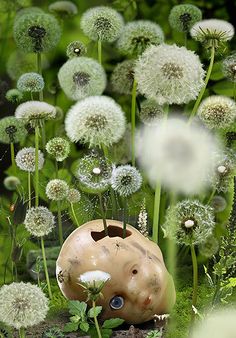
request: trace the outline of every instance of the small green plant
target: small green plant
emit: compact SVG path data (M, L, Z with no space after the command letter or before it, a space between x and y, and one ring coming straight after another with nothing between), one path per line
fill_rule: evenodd
M64 328L64 332L73 332L79 330L86 333L90 334L92 338L97 338L96 328L94 322L92 318L96 317L100 314L102 310L102 306L97 306L88 310L87 304L85 302L75 301L71 300L68 304L69 312L72 316L70 318L70 322L66 324ZM112 329L122 324L125 320L118 318L111 318L113 319L106 320L103 324L101 328L101 333L103 338L110 337L112 333Z
M155 330L153 330L149 332L146 336L146 338L157 338L162 336L162 335L161 331Z
M61 329L57 327L52 327L48 329L43 332L42 337L43 338L61 338L65 337Z

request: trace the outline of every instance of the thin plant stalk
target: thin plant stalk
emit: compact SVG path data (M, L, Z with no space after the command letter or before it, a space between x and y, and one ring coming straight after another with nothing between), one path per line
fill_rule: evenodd
M102 43L101 39L98 39L98 47L97 45L98 49L98 60L101 65L102 65Z
M161 183L158 181L156 185L154 200L154 207L153 218L153 222L152 237L154 242L158 244L159 238L158 239L159 233L159 225L160 209L161 191Z
M62 247L63 241L63 233L62 224L61 209L61 205L60 201L57 201L57 209L58 223L59 239L60 244Z
M107 225L105 212L103 203L102 199L102 195L100 194L98 194L100 206L100 208L102 216L104 228L105 233L106 237L108 234L108 230Z
M55 161L55 175L57 179L58 177L58 163L56 159Z
M136 121L135 123L136 113L136 103L137 87L137 83L135 79L134 79L133 83L131 101L131 143L132 161L132 166L135 166L135 127Z
M215 187L212 191L210 196L207 202L208 206L210 204L216 192L216 191Z
M39 168L38 164L39 160L39 128L37 125L35 128L35 207L38 207L39 205Z
M208 82L209 81L213 66L214 62L215 54L215 47L213 46L212 45L211 50L210 63L207 72L206 77L204 82L204 86L202 88L196 101L190 116L189 119L188 123L190 124L196 113L201 102L203 96L205 92Z
M48 271L46 257L44 244L44 240L42 236L41 238L41 247L43 260L44 268L45 275L48 288L48 290L49 298L52 299L52 294L50 282Z
M71 210L77 226L78 228L80 225L77 218L74 208L73 203L70 203L71 207Z
M38 74L42 75L42 60L41 53L37 53L37 64ZM39 92L39 100L42 101L43 101L43 90Z
M95 308L96 308L96 304L94 300L93 299L92 304L94 316L94 320L96 329L98 336L98 338L102 338L102 337L99 326L96 314L94 313L96 313Z
M23 327L19 329L19 337L21 338L25 338L26 337L25 333L25 329Z
M127 218L127 199L128 198L124 197L123 202L123 238L126 238L126 234Z
M16 172L16 169L15 156L14 144L12 141L10 144L11 159L11 161L14 172Z
M28 206L30 210L31 207L31 174L29 170L28 172Z
M192 306L196 307L197 301L198 282L198 266L196 254L194 245L191 245L191 255L192 259L193 273L193 291L192 302ZM193 321L195 316L192 308L192 321Z

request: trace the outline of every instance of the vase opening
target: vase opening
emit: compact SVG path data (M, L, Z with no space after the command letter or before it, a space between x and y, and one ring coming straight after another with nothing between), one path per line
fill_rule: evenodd
M107 229L108 235L108 237L119 237L123 239L123 229L120 227L112 225L108 225ZM95 231L93 231L91 232L91 236L96 242L106 237L105 230L103 230L99 232ZM133 234L132 233L132 232L126 229L126 238Z

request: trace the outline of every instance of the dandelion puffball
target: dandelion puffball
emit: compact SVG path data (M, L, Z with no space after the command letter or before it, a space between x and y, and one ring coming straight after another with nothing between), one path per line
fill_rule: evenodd
M95 41L99 40L109 42L114 42L120 35L124 25L123 18L117 11L112 8L105 6L98 6L87 10L82 16L80 24L84 34L88 36L91 40Z
M88 143L90 147L103 146L109 146L119 141L122 137L125 131L125 123L126 125L125 115L121 108L112 98L104 96L92 96L76 103L69 111L65 120L65 127L67 135L72 142L79 142Z
M65 180L58 179L53 179L49 181L46 187L46 194L49 199L55 201L60 201L66 198L68 194L69 190L69 187Z
M47 142L46 147L47 152L54 158L57 160L55 161L61 162L65 160L69 155L70 151L70 144L66 139L59 137L55 137L53 138Z
M0 290L0 321L4 323L17 329L30 327L38 324L44 320L47 314L49 308L48 305L48 300L41 289L37 286L29 283L24 283L22 282L18 283L14 283L7 285L2 286Z
M216 153L220 151L217 140L206 130L194 125L188 125L186 121L178 118L171 118L167 121L162 119L159 124L151 127L145 126L141 131L137 140L137 153L140 164L145 172L151 183L155 186L159 180L167 189L172 191L187 194L195 194L201 191L204 187L210 183L210 177L214 176L216 157Z
M151 45L158 45L164 41L164 35L163 31L159 25L154 22L147 20L138 20L127 23L125 26L117 42L117 47L120 52L125 55L138 55L142 54L147 47Z
M141 187L142 181L142 177L138 170L136 168L129 165L123 165L113 169L113 171L111 179L111 185L114 190L121 196L126 197L131 195L137 191Z
M0 142L8 144L13 143L17 143L24 140L27 134L27 133L24 122L17 119L16 117L12 116L8 116L1 119L0 120Z
M236 52L234 52L223 60L222 65L222 70L224 75L231 81L235 83L236 81Z
M172 8L169 17L169 22L171 27L175 30L181 32L188 32L189 30L193 25L194 24L202 19L202 15L201 10L197 7L191 4L179 4L181 5L177 5Z
M207 19L198 22L194 24L190 31L192 38L204 44L207 48L212 47L217 47L222 43L224 42L232 39L234 35L234 29L233 25L226 21L217 19Z
M26 147L18 151L18 152L15 159L16 160L16 164L21 170L30 172L34 172L35 170L35 148L31 147L26 148ZM39 150L38 155L38 169L41 170L43 166L44 162L44 157L43 153Z
M135 78L138 84L138 91L146 97L146 98L153 99L160 105L167 104L183 104L195 99L199 93L204 84L203 78L205 73L199 58L195 53L185 48L174 45L160 44L162 45L148 47L138 60L135 69Z
M58 76L59 83L62 89L69 98L73 100L78 100L89 96L102 94L106 86L106 76L105 72L103 68L97 61L87 57L79 57L70 59L61 67L59 71Z
M44 236L50 233L54 227L54 223L55 223L53 214L49 210L48 208L41 206L37 207L33 207L27 210L26 216L24 222L24 224L26 228L33 236L38 237Z
M212 128L216 129L229 127L234 121L236 117L236 106L235 101L225 96L216 95L214 96L210 96L203 100L198 110L198 115L200 118L208 128L212 129Z
M44 81L43 77L39 74L38 73L30 72L31 73L26 73L21 75L17 82L17 88L22 92L39 92L43 90L44 86Z
M37 101L28 101L19 105L16 109L15 113L15 117L19 119L24 119L26 123L27 122L33 123L42 120L47 120L55 118L56 114L56 110L55 107L45 102Z

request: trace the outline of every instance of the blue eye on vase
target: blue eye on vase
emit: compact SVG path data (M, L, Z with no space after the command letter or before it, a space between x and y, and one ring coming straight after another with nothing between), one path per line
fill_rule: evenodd
M124 305L124 298L121 296L117 296L113 297L110 301L110 306L111 308L116 310L121 309Z

